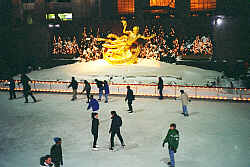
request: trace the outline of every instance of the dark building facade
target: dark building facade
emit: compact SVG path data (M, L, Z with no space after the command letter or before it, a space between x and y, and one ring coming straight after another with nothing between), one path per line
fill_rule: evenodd
M214 53L218 59L248 59L248 42L247 44L248 22L247 16L248 12L247 6L249 2L245 1L223 0L104 0L15 0L0 0L1 13L4 17L1 21L7 28L1 27L2 32L6 32L12 35L1 39L7 41L12 37L15 41L7 42L10 48L14 46L17 49L9 51L13 62L17 61L27 65L31 63L49 58L48 50L50 38L48 25L51 20L48 20L50 14L55 14L54 23L61 24L63 20L57 19L59 14L67 13L71 16L70 20L64 23L73 30L85 24L100 24L105 23L101 20L117 20L118 24L121 16L134 19L136 24L143 25L148 23L148 20L158 18L163 19L168 19L176 25L176 32L180 34L185 34L185 32L193 30L203 30L209 32L214 43Z

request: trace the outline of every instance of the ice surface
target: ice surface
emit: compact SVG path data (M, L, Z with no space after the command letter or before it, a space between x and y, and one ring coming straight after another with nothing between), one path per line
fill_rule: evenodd
M108 79L113 76L113 82L118 83L149 83L158 82L158 77L162 76L165 84L172 84L195 85L199 85L203 86L209 81L214 81L219 76L221 76L221 73L214 71L201 69L199 68L183 65L178 65L161 62L155 60L145 59L139 59L138 64L126 65L112 65L108 64L105 60L99 60L87 62L78 63L67 65L55 67L50 69L46 69L39 71L34 71L28 74L33 80L64 80L62 81L71 80L71 76L75 76L78 81L86 79L92 82L95 78L102 79ZM16 77L15 79L20 79L20 77Z
M189 119L180 114L181 110L180 101L165 99L161 101L155 98L136 98L134 105L135 114L127 114L127 105L124 101L124 97L111 96L110 103L106 104L102 101L100 105L100 118L99 137L98 144L105 149L98 151L91 151L92 136L90 132L91 121L90 116L91 111L86 110L87 107L85 95L79 95L77 101L70 101L72 95L66 94L34 94L41 101L37 103L31 103L25 104L23 98L9 101L7 92L0 92L0 102L1 106L0 115L0 136L0 167L34 167L39 166L39 158L43 155L48 154L50 147L53 143L53 137L58 136L63 138L63 150L65 167L167 167L168 155L167 146L164 150L161 146L162 141L166 134L170 123L175 122L180 133L180 142L178 151L176 155L176 167L249 167L250 147L250 104L239 103L204 101L192 101L188 107L190 114ZM110 110L116 110L123 119L123 124L121 131L128 149L115 152L108 151L109 142ZM115 143L120 145L117 138L115 138ZM20 91L17 97L21 97Z

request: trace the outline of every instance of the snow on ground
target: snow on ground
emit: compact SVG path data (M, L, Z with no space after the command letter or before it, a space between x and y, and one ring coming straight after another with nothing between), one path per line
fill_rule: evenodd
M50 69L46 69L39 71L34 71L28 74L33 80L71 80L71 76L75 76L78 81L86 79L92 81L96 78L103 79L109 79L112 75L114 83L148 83L157 82L159 76L163 76L163 78L166 84L170 84L173 82L181 84L190 84L203 85L207 83L207 81L213 81L219 76L221 76L221 73L214 71L201 69L199 68L183 65L178 65L161 62L155 60L145 59L139 59L138 64L126 65L113 65L109 64L104 60L99 60L87 62L78 63L67 65L55 67ZM19 77L15 78L19 80Z
M175 122L180 133L180 142L178 151L176 155L176 167L249 167L250 147L250 104L242 103L219 102L207 101L192 101L189 107L190 117L186 118L181 115L180 101L176 101L171 99L165 99L161 101L155 98L148 98L138 97L134 104L135 114L127 114L127 106L124 101L124 97L112 96L109 104L101 103L99 135L98 143L103 149L98 151L91 151L92 137L90 130L91 123L90 114L92 112L86 110L87 105L85 96L79 95L77 101L70 101L72 95L66 94L34 94L41 101L37 103L31 103L25 104L23 98L9 101L7 92L0 92L0 101L1 105L0 116L0 125L1 129L0 134L0 167L32 167L39 166L39 160L40 156L47 154L53 142L53 137L58 136L63 138L64 167L129 167L167 167L166 163L169 159L167 148L161 148L162 141L168 130L169 124ZM127 145L126 149L114 152L108 151L109 140L110 111L115 109L123 119L123 124L121 132ZM118 139L116 137L115 142L119 145ZM17 97L21 97L20 91Z

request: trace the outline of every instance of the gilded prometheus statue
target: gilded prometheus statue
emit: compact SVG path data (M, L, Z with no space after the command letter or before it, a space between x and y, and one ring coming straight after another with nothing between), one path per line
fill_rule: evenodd
M138 43L138 39L142 39L147 40L152 38L155 37L155 34L149 37L145 37L139 34L139 27L137 26L133 27L133 31L126 31L127 26L127 22L124 20L122 20L123 27L123 31L124 35L120 37L115 34L108 34L107 39L101 38L97 38L98 41L104 41L106 42L102 45L103 47L103 59L107 61L108 63L113 64L136 64L138 60L138 56L140 52L140 46Z

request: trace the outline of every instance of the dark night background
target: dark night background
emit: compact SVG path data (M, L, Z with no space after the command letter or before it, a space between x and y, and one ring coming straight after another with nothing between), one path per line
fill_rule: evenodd
M31 66L35 69L39 66L46 68L61 64L51 59L50 52L51 31L48 27L48 23L45 18L45 13L68 12L73 12L73 21L64 23L60 22L61 26L60 32L68 33L72 32L78 34L82 32L83 25L89 26L104 25L113 31L119 32L121 27L119 23L121 16L126 16L131 24L137 24L141 26L151 24L156 21L155 16L162 16L157 21L163 24L173 24L179 37L185 36L185 34L194 34L198 32L206 32L210 35L214 45L214 56L217 62L189 62L190 65L214 70L223 71L230 76L237 77L244 71L244 63L249 62L249 21L249 1L245 0L216 0L216 10L208 11L194 12L189 10L188 6L189 0L182 1L176 0L175 9L170 9L167 7L149 7L149 0L135 0L135 12L132 14L122 14L118 12L116 0L110 0L106 3L102 3L98 0L94 1L69 0L69 2L62 0L64 5L54 6L50 6L50 1L32 0L28 1L8 0L0 0L0 42L1 46L0 63L0 78L3 79L10 75L14 75L26 70L27 66ZM20 7L25 1L30 2L35 2L32 10L26 10ZM223 25L216 27L211 23L219 16L223 16ZM151 11L158 9L167 11L163 13L154 13ZM32 17L32 24L27 23L28 17ZM170 17L174 14L174 18ZM239 59L243 61L238 62Z

